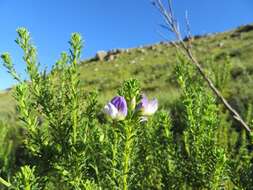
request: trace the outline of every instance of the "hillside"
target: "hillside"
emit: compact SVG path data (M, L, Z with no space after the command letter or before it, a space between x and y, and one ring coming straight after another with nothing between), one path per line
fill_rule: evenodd
M179 96L179 92L176 84L174 80L174 67L177 62L175 48L168 43L161 43L153 45L125 50L118 50L107 52L106 58L95 58L81 62L80 67L81 85L84 90L98 89L101 103L110 99L124 79L134 78L138 79L141 83L145 93L149 96L157 96L162 106L168 106L174 102ZM224 61L228 54L231 59L231 79L228 84L229 88L223 90L225 95L235 107L241 111L247 106L245 102L253 103L253 83L251 82L253 73L253 25L246 25L231 31L203 36L195 36L193 43L195 53L206 69L211 72L211 68L218 68ZM0 118L10 115L15 112L15 104L9 92L2 92L0 95ZM212 58L209 56L213 56L215 60L212 64L217 64L212 66L205 64L207 59Z

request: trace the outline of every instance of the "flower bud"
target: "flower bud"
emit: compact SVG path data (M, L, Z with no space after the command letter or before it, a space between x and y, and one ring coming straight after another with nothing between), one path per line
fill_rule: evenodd
M130 109L133 110L135 109L136 105L136 97L134 96L131 101L130 105Z
M127 104L125 98L121 96L116 96L104 107L104 112L112 118L112 119L117 120L124 120L127 115Z

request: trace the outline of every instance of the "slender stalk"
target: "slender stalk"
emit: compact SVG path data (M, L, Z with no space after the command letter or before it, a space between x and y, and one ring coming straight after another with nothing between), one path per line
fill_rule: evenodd
M123 156L123 165L124 163L123 168L123 190L127 190L128 188L128 179L130 164L130 159L132 158L130 158L132 150L133 134L132 135L131 125L127 125L129 126L126 126L126 135L125 139L126 138L124 151Z
M74 145L76 143L77 135L77 124L78 116L77 118L78 112L77 114L78 102L77 104L78 100L77 88L78 88L77 84L78 84L76 80L77 80L77 72L76 59L74 59L72 63L72 73L70 77L71 81L72 88L71 86L72 92L72 100L71 98L72 104L72 113L73 135L73 141Z
M118 133L115 129L114 127L113 131L114 129L114 143L112 145L112 177L114 181L117 180L116 170L117 164L117 160L118 148L119 138Z
M188 44L185 43L182 38L180 31L179 26L174 16L172 9L172 4L171 0L168 0L168 9L165 9L165 6L162 4L161 0L154 0L154 4L159 11L163 17L166 25L165 28L169 30L169 31L173 33L178 41L177 43L172 42L172 43L176 48L178 50L190 60L193 65L195 65L195 66L200 74L207 83L209 87L222 103L225 107L230 113L236 121L240 123L242 127L243 127L249 132L251 132L251 129L249 127L236 110L232 108L232 107L217 88L215 86L208 76L207 76L199 62L195 56L193 55L191 41L191 37L190 39L189 37ZM187 27L189 31L189 22L187 22Z
M82 47L82 40L81 36L77 33L73 33L71 37L70 44L71 45L70 52L70 64L71 62L70 70L70 77L71 87L70 85L71 97L72 113L71 117L73 130L73 143L75 144L77 139L77 135L78 119L78 106L79 108L78 101L78 88L79 82L78 65L77 65L80 58L80 55Z
M2 178L0 176L0 183L7 187L10 187L11 185L11 184Z
M75 110L73 112L72 122L73 120L73 143L75 144L76 143L77 135L77 110ZM74 107L74 109L76 109L77 104L76 106L76 99L73 103Z

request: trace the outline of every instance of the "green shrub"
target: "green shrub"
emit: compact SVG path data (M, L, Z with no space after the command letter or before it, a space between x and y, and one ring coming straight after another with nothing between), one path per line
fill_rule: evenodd
M5 53L1 56L8 71L18 82L14 92L14 97L17 103L17 109L21 127L24 132L21 146L23 152L19 164L10 165L13 158L7 155L13 154L14 147L5 146L6 140L0 141L6 148L0 151L0 157L2 164L1 176L10 181L13 189L108 189L226 189L239 188L250 189L252 170L252 156L247 146L252 145L249 137L244 134L241 138L245 144L235 147L237 142L230 142L228 135L223 142L218 137L229 134L231 123L226 120L226 115L220 107L203 81L196 73L194 69L182 56L178 56L178 65L175 70L175 78L182 91L180 98L171 110L161 109L157 110L157 99L149 100L143 95L140 83L134 79L126 80L118 90L117 95L103 107L98 102L98 97L103 96L102 92L81 91L78 67L82 46L82 37L76 33L71 36L69 53L62 53L59 60L48 73L39 68L36 50L26 29L20 28L18 32L17 44L23 49L27 73L29 81L23 80L16 72L9 54ZM219 70L214 70L215 79L221 89L227 82L229 75L222 76ZM1 140L7 137L7 133L3 131ZM7 186L8 182L0 178L0 182ZM155 81L156 77L149 79ZM18 153L12 156L17 157Z

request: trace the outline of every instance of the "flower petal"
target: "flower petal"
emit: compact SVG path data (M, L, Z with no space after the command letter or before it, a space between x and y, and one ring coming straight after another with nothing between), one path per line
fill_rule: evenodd
M152 115L157 111L158 107L158 100L156 99L154 99L149 102L147 110L148 114L148 115Z
M146 96L144 95L146 94L142 94L141 97L141 101L137 106L136 110L139 111L143 111L145 108L146 107L148 106L148 100Z
M111 101L111 103L117 108L118 112L118 117L121 118L125 118L127 114L127 104L125 98L121 96L118 96L114 97Z
M144 123L148 121L148 118L145 116L141 116L140 119L140 123Z
M105 104L104 111L104 112L108 115L113 119L115 119L116 118L118 114L118 110L117 109L113 104L109 102L106 106Z
M148 116L152 115L157 111L158 107L158 100L155 98L152 100L150 102L144 94L142 97L141 103L137 106L137 110L141 111L141 114L144 116Z

